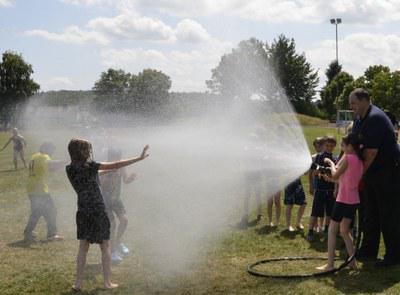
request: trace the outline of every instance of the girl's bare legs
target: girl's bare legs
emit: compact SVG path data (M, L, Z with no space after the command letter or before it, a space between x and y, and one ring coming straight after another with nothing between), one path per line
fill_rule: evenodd
M85 240L80 240L79 244L79 248L77 258L76 279L73 288L77 290L81 289L84 273L84 269L85 267L87 254L90 246L89 242Z
M273 226L272 218L273 204L273 200L274 202L273 198L269 198L267 202L267 206L268 222L269 226Z
M276 222L277 227L278 226L280 222L281 208L281 194L279 191L273 198L275 206L276 214L275 218Z
M301 222L301 220L303 216L305 209L306 205L301 205L298 210L297 217L296 227L301 230L305 229L304 228L304 227Z
M24 168L27 168L26 163L24 157L24 150L22 150L18 153L20 153L20 157L24 165Z
M270 198L268 199L267 204L267 208L268 214L269 224L271 227L274 226L274 223L272 221L273 205L275 205L275 209L276 213L275 218L275 225L277 225L279 225L280 221L281 207L280 192L278 192Z
M318 219L316 232L322 232L324 228L324 223L325 217L319 217Z
M128 221L126 214L122 214L124 215L118 215L119 223L117 230L117 232L115 240L116 247L117 246L121 244L121 240L124 233L127 227Z
M345 243L348 254L350 258L354 253L353 239L350 231L351 219L345 218L343 218L340 224L340 233ZM357 264L355 258L350 262L349 266L354 269L357 268ZM332 220L331 223L333 222Z
M262 217L262 211L261 194L261 188L260 188L258 183L257 182L255 189L255 195L257 206L257 221L260 221Z
M335 250L336 246L336 236L338 232L339 228L339 223L332 220L330 223L328 231L328 262L327 264L316 268L319 270L325 271L333 269L334 267Z
M289 231L294 231L294 229L291 225L291 214L293 206L294 205L286 205L286 226Z
M13 157L13 161L15 170L19 169L18 168L17 156L19 155L17 153L14 149Z
M104 281L104 288L109 289L117 288L119 284L115 284L111 282L111 252L110 241L108 240L104 240L100 245L100 247L102 255L102 262Z

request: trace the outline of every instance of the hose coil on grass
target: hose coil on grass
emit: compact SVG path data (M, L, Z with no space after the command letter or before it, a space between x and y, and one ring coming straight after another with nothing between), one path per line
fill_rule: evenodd
M353 255L349 257L339 266L331 270L306 274L270 274L265 272L257 271L255 267L262 264L272 263L282 261L294 261L317 260L327 260L327 257L280 257L264 259L255 262L247 266L247 272L253 276L280 279L299 279L320 277L330 275L335 273L341 270L350 264L352 260L356 257L360 245L362 232L361 223L361 217L358 213L358 223L357 238L355 244L355 251Z

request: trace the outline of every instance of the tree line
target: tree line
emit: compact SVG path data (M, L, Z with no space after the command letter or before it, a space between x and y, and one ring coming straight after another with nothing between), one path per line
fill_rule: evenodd
M44 98L47 105L60 106L76 105L82 101L101 112L112 112L137 113L148 116L166 113L176 114L181 110L188 111L193 104L201 108L207 108L207 104L219 103L231 99L248 97L256 93L265 99L265 103L273 103L282 95L286 95L296 111L303 114L334 120L338 109L348 109L347 97L354 88L361 87L366 88L371 94L374 104L395 114L400 114L400 71L391 71L389 67L381 65L372 65L367 68L362 76L356 78L343 70L341 65L334 61L330 63L325 71L326 83L319 92L317 88L319 83L318 73L307 60L305 54L297 52L295 40L280 35L270 43L253 38L242 41L228 53L222 56L217 66L211 70L211 78L205 82L209 91L202 93L177 93L170 92L172 81L168 75L156 69L146 69L136 74L110 68L100 74L91 91L56 91L40 93L40 85L32 79L33 69L18 52L4 51L0 65L0 123L6 126L16 121L24 103L29 99ZM175 107L171 108L171 102Z

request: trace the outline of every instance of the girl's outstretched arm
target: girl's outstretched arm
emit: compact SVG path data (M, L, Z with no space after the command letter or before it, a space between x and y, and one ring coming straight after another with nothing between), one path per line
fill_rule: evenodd
M348 164L346 158L347 157L342 157L337 166L337 168L334 163L334 162L329 159L325 159L325 162L329 164L331 169L332 175L330 178L334 181L338 180L340 176L344 173L347 168Z
M99 171L100 170L110 170L119 169L137 162L143 160L149 156L149 154L147 154L147 149L148 151L149 147L147 144L143 149L143 150L140 156L138 157L112 162L104 162L100 163Z

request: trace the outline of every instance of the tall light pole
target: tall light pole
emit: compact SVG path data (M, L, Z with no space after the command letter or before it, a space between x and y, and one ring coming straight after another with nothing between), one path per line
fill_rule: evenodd
M341 18L337 18L335 19L330 19L331 24L334 24L336 29L336 60L339 65L338 54L338 24L342 23L342 19Z

